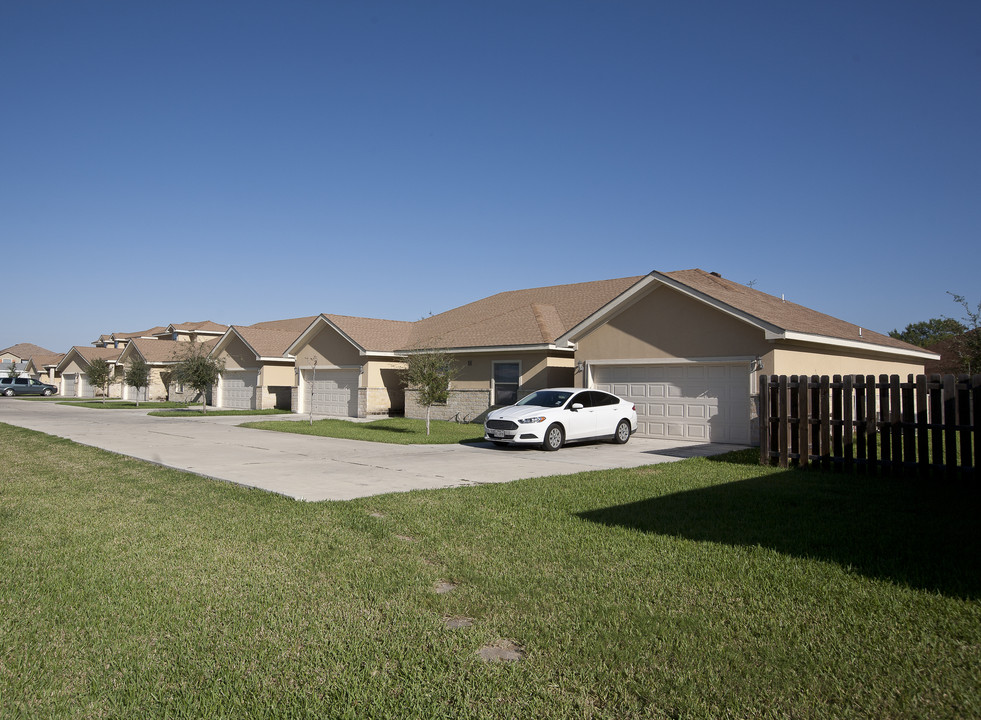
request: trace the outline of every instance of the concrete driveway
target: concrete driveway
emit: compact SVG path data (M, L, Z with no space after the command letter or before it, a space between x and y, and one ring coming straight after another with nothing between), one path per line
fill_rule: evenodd
M525 478L672 462L691 456L721 454L739 446L672 442L634 437L624 446L602 443L570 445L553 454L530 448L500 449L485 443L470 445L394 445L270 432L236 427L250 418L242 417L157 418L148 416L146 410L95 410L61 405L48 401L27 401L0 397L0 422L36 430L161 465L309 501L344 500L392 492L505 482ZM283 422L299 421L295 415Z

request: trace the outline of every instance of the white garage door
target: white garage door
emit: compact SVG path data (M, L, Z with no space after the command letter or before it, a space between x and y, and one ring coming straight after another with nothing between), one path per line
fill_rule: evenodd
M750 426L749 371L746 363L728 364L690 363L675 365L623 366L601 366L593 369L593 383L596 388L616 394L634 403L638 409L638 436L693 441L750 444Z
M256 371L227 371L222 375L221 386L222 390L221 407L232 409L243 409L248 410L255 409L257 375Z
M310 370L303 370L303 392L307 395L301 400L305 411L309 411L311 384L313 384L313 413L345 417L357 417L357 394L359 370L317 370L315 381L313 381L314 372Z
M78 375L77 394L78 397L87 398L95 398L95 391L83 372Z
M147 397L147 387L135 388L128 385L123 385L123 396L124 400L133 401L146 401Z
M77 389L76 385L77 379L77 374L64 374L62 377L62 395L66 397L75 397Z

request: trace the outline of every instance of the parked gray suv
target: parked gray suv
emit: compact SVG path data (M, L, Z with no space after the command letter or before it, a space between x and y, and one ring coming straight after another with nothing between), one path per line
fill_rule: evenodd
M0 393L8 397L16 395L38 395L49 396L58 392L55 386L41 382L32 378L20 377L12 378L10 377L0 378Z

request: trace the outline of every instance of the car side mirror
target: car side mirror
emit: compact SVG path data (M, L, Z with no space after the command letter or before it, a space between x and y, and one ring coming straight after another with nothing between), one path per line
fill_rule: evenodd
M584 407L582 403L573 403L570 409L575 412L576 411L580 410Z

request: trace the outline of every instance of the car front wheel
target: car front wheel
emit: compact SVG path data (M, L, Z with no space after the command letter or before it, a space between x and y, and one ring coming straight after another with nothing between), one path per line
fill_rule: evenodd
M564 442L564 432L561 426L557 424L553 424L547 429L542 446L543 450L548 451L556 451L561 448Z
M49 389L45 389L42 394L47 397L48 395L49 397L52 393L53 392Z
M630 423L626 420L621 420L617 426L613 438L613 442L617 444L625 444L630 438L631 432Z

